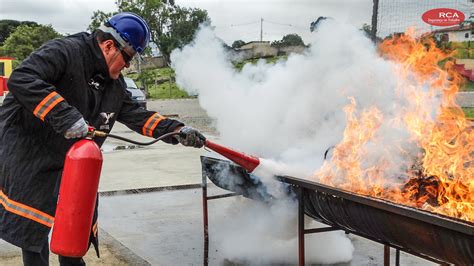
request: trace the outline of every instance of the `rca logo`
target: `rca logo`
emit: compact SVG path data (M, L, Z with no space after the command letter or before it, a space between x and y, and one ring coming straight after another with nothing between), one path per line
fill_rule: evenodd
M456 12L439 12L439 17L442 18L459 18L459 14Z
M458 25L464 21L465 17L464 13L458 10L447 8L438 8L436 9L432 9L425 12L422 16L422 20L426 23L435 26L449 26Z

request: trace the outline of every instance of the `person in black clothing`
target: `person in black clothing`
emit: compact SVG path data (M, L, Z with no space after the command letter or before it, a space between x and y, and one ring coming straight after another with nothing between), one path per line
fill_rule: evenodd
M148 25L142 18L132 13L123 12L112 17L92 34L80 33L63 38L49 41L23 61L19 67L13 71L8 83L9 92L0 108L0 238L22 249L24 265L48 265L49 258L48 234L53 224L61 176L66 153L73 143L87 134L88 125L109 133L115 122L119 121L138 133L155 138L170 132L181 132L176 136L165 138L164 142L201 148L205 141L204 135L176 120L169 119L156 112L148 111L132 100L121 74L122 69L129 66L133 55L142 53L148 43L150 36ZM97 229L97 202L90 239L98 254ZM60 265L86 265L81 258L71 258L59 256ZM95 137L94 141L101 147L106 138Z

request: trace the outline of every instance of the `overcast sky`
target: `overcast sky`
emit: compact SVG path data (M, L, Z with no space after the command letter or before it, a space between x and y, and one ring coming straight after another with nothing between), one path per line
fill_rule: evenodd
M364 23L371 23L372 0L175 0L177 5L189 7L195 7L207 10L211 19L217 35L225 41L230 44L235 40L241 39L247 42L260 39L260 21L263 17L263 40L280 40L285 34L296 33L306 39L309 34L309 24L320 16L328 16L349 22L359 27ZM106 12L116 10L115 0L0 0L0 19L28 20L44 24L50 24L58 31L64 34L85 31L90 22L93 11L99 9Z
M241 39L247 42L260 39L260 21L263 17L263 40L278 40L288 33L297 33L306 40L309 34L309 26L311 22L316 20L320 16L327 16L342 20L347 21L359 27L364 23L370 23L372 10L372 0L175 0L180 6L197 7L207 10L214 26L216 34L228 43L238 39Z
M93 11L99 9L107 12L117 9L113 0L0 0L0 19L7 19L34 21L43 24L50 24L58 31L64 34L69 33L73 33L86 30L90 22Z

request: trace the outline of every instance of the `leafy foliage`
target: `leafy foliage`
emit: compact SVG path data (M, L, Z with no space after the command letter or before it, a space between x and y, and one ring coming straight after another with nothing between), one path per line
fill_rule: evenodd
M365 36L370 38L372 34L372 26L366 23L365 22L362 26L362 28L360 29L365 35Z
M20 61L24 59L32 52L40 47L44 43L49 40L56 38L61 37L61 35L53 29L51 25L34 25L30 26L26 24L24 24L17 27L13 33L5 40L3 46L0 47L0 55L9 56L13 57Z
M103 21L117 13L126 11L135 13L143 18L149 25L151 33L151 42L155 43L163 55L168 59L170 52L176 48L180 48L191 41L200 23L211 20L208 16L207 11L196 8L185 8L175 5L173 0L137 0L135 1L123 1L116 12L109 13L105 13L99 10L95 11L88 29L92 31L98 28Z
M310 31L313 32L317 29L321 22L329 18L330 19L329 17L320 16L317 20L310 23Z
M246 44L243 40L237 40L232 43L232 48L240 48L242 46Z
M39 25L35 22L27 21L22 21L22 22L14 20L10 20L6 19L4 20L0 20L0 45L3 45L4 41L9 37L12 32L14 32L17 27L21 25L35 26Z
M166 30L159 38L158 42L158 46L164 55L169 56L172 50L183 47L194 39L194 35L200 24L205 22L210 23L210 20L208 16L207 11L196 8L183 8L178 6L174 6L170 13L167 21Z
M272 42L271 45L277 47L296 46L303 45L304 47L304 43L301 37L297 34L286 34L282 39L282 40Z
M163 2L159 0L138 0L136 1L122 1L117 11L106 13L100 10L94 11L91 23L88 28L88 30L93 31L99 27L101 23L105 21L112 16L118 13L123 12L132 12L137 14L141 16L147 22L150 27L151 33L151 41L156 43L157 38L161 33L161 14L165 12L167 2Z
M470 107L464 107L466 108L462 108L464 112L466 117L469 119L470 119L474 120L474 108Z
M466 80L465 82L461 84L460 89L460 91L469 91L474 92L474 82L470 81L471 80Z
M97 11L94 11L92 16L91 19L92 19L90 24L87 29L91 32L92 32L97 29L98 29L102 22L106 21L107 19L117 13L119 12L107 13L106 13L100 10L95 10Z

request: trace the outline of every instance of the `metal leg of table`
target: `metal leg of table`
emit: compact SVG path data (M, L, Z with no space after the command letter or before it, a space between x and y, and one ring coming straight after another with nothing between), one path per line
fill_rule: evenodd
M204 245L203 262L203 266L207 266L209 261L208 256L209 258L209 243L208 222L208 212L207 191L207 177L203 175L202 180L202 194L203 214L203 223L204 231L203 229L204 237Z
M304 205L303 196L304 190L303 188L299 188L298 193L298 246L299 254L298 252L299 258L299 265L302 266L305 264L305 245L304 240L305 242L304 236L305 238L304 227Z
M384 266L389 266L390 264L390 246L386 245L384 245Z
M400 266L400 250L398 249L396 249L396 253L395 264L396 266Z

